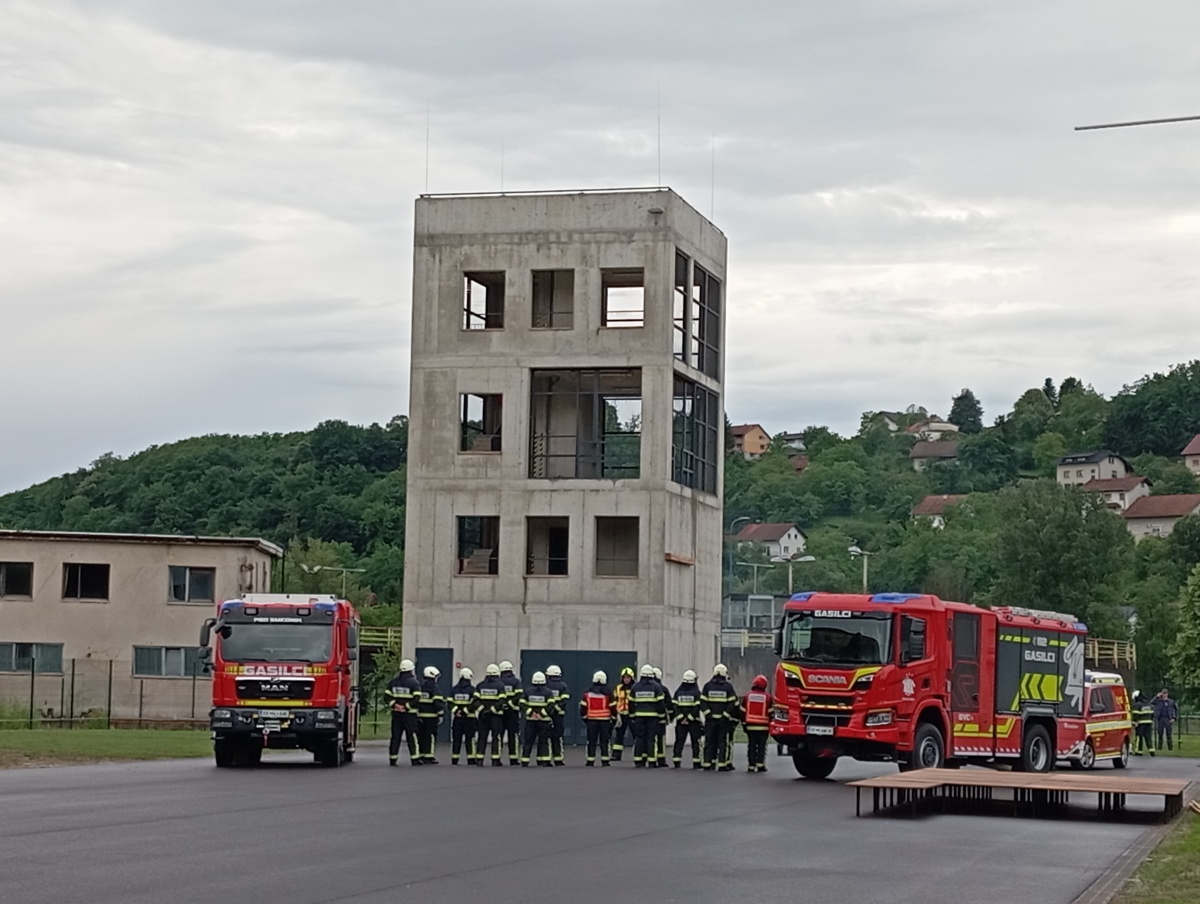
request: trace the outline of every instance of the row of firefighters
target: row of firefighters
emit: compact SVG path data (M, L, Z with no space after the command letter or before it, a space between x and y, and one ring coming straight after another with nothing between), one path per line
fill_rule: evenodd
M606 673L598 670L578 701L578 711L587 728L586 766L620 761L631 736L634 768L667 768L666 728L674 724L673 766L682 768L684 748L690 745L692 769L732 771L733 735L740 723L748 738L748 772L764 772L772 700L765 675L755 677L750 692L739 698L722 663L715 666L710 680L700 687L695 671L686 670L673 694L663 683L661 670L644 664L636 681L633 668L623 667L617 684L610 688ZM412 660L404 660L385 690L392 712L389 763L395 767L405 739L413 765L435 764L436 733L448 707L452 723L451 764L457 765L464 753L469 765L483 766L489 752L492 766L502 766L502 746L506 741L509 765L565 766L563 750L564 721L572 697L559 667L552 665L523 685L509 661L488 665L483 680L475 686L470 668L461 669L457 684L445 695L439 687L440 670L431 666L424 669L424 681L418 681Z

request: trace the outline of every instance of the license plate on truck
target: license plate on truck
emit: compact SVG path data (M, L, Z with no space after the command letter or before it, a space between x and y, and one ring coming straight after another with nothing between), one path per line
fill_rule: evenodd
M826 725L814 725L807 727L806 732L810 735L832 736L834 733L834 727Z
M268 710L264 709L259 711L259 718L266 719L280 719L284 720L289 719L291 714L288 710Z

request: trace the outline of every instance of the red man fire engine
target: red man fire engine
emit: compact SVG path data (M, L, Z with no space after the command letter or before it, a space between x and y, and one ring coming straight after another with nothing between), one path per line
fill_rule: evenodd
M841 755L863 760L895 760L904 769L978 762L1008 762L1025 771L1050 771L1058 758L1077 758L1087 739L1083 710L1085 625L1068 615L1011 606L987 610L926 595L887 593L870 595L800 593L787 602L776 636L777 655L771 737L789 750L798 771L806 777L828 777Z
M209 712L217 767L251 765L259 761L263 748L300 748L310 751L321 765L338 766L353 759L358 732L358 615L350 603L333 597L296 594L259 594L219 603L217 617L206 620L199 636L204 659L212 674L213 709ZM208 649L213 633L217 634L215 651Z

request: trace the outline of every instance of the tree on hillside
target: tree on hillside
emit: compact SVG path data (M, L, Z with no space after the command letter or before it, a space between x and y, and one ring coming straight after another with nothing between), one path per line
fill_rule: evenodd
M1151 491L1153 495L1187 494L1200 492L1200 483L1197 478L1182 462L1147 453L1134 457L1130 462L1136 474L1149 477L1153 483Z
M1007 431L1013 443L1031 445L1039 435L1046 431L1055 415L1054 407L1041 388L1034 388L1026 391L1014 404L1013 410L1006 421Z
M1017 461L1012 449L1005 443L999 431L991 430L966 438L959 443L957 464L967 472L973 492L991 492L1009 484L1016 478L1018 471Z
M1097 449L1104 447L1106 421L1109 402L1090 386L1081 385L1071 391L1060 394L1058 401L1058 414L1054 421L1053 429L1065 438L1069 451L1079 451Z
M1032 452L1035 466L1040 477L1054 477L1057 464L1060 459L1067 454L1067 442L1061 434L1052 431L1041 434L1034 442Z
M1122 390L1110 402L1106 432L1108 446L1128 456L1149 452L1166 457L1175 457L1200 429L1200 359L1175 366L1166 374L1155 373Z
M1059 401L1059 396L1052 378L1047 377L1044 382L1042 389L1043 393L1053 406L1057 408Z
M1074 376L1065 378L1061 383L1058 390L1058 400L1060 401L1068 395L1083 388L1083 382Z
M947 420L959 427L961 432L967 434L977 434L983 430L983 409L977 398L969 388L963 388L959 394L953 397L950 411Z
M825 426L812 425L805 428L802 432L808 456L814 462L823 455L827 450L835 448L844 442L842 437Z
M1200 564L1191 573L1184 590L1179 599L1178 612L1178 630L1169 651L1171 661L1170 676L1179 690L1194 701L1200 691Z

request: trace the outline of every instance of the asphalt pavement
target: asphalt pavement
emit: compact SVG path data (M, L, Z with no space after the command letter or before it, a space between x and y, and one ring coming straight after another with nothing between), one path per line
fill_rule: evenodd
M843 760L829 782L798 780L788 760L771 755L767 774L632 769L631 763L585 769L579 751L570 749L566 768L447 766L389 768L384 748L372 743L360 750L357 763L335 770L314 767L298 754L269 754L257 770L216 770L209 761L191 760L0 770L0 899L7 904L145 904L244 901L260 904L315 904L419 901L423 904L577 904L751 902L972 902L1070 902L1146 830L1145 824L1031 820L983 816L932 816L915 820L854 817L854 793L844 782L895 768ZM1135 759L1131 774L1200 776L1194 760Z

